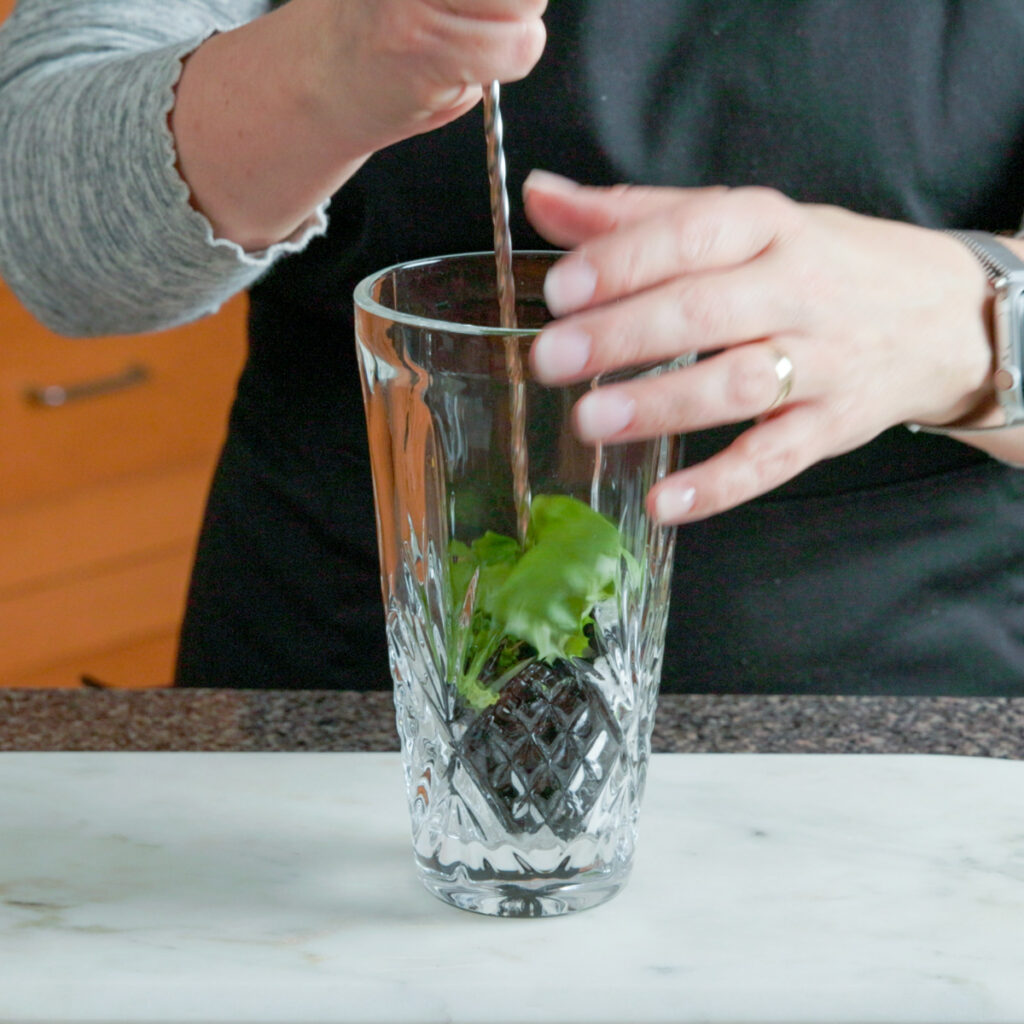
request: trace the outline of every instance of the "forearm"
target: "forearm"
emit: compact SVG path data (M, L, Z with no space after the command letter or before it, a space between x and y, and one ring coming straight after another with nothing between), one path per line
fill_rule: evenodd
M190 205L188 189L178 171L168 120L182 59L212 32L227 29L264 9L263 0L177 0L173 7L143 5L117 0L82 0L74 4L52 0L23 0L0 37L0 203L0 273L32 311L51 327L64 333L93 335L140 331L186 321L213 310L264 271L276 253L248 255L235 245L215 241L209 222Z
M180 169L191 190L192 204L209 219L218 237L229 239L249 251L259 251L299 231L316 216L315 212L362 164L369 153L339 142L339 132L324 121L310 74L315 40L305 8L293 3L235 30L209 38L187 59L177 90L171 120Z

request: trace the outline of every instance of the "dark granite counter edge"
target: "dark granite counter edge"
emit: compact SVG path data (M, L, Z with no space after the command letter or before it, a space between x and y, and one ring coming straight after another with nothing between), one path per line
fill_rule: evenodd
M391 695L385 692L167 690L163 691L0 690L0 751L78 750L219 751L362 751L398 749ZM688 752L925 753L1024 759L1024 698L777 696L672 695L661 696L653 740L655 751Z

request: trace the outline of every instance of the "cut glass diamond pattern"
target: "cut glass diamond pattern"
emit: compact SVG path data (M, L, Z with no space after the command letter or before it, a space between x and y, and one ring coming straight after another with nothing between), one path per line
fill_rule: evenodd
M546 825L560 840L573 838L594 806L622 747L622 733L600 690L575 675L570 665L552 666L534 662L503 687L498 702L476 716L458 746L458 753L493 810L512 833L533 834Z

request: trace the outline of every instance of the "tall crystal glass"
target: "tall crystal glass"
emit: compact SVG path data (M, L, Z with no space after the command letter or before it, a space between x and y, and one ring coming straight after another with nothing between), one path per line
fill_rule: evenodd
M587 908L608 899L625 884L632 862L663 654L674 533L649 521L644 498L652 483L679 463L681 441L674 437L617 445L582 445L571 430L571 407L593 382L573 387L547 388L531 378L527 359L530 342L549 317L542 296L543 277L558 253L520 252L514 258L518 328L499 327L493 252L447 256L392 266L362 281L355 291L356 326L374 483L388 645L418 873L430 891L459 908L501 916L545 916ZM630 374L655 374L666 368L655 365Z

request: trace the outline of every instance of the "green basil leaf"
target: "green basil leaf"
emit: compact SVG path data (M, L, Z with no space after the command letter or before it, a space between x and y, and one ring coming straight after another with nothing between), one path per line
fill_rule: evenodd
M527 549L496 588L480 594L480 607L508 634L532 645L543 660L577 657L585 653L588 645L584 631L593 605L614 595L623 548L618 530L609 520L582 502L564 495L537 495L532 504Z

